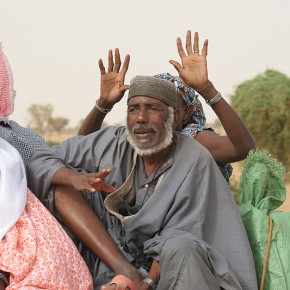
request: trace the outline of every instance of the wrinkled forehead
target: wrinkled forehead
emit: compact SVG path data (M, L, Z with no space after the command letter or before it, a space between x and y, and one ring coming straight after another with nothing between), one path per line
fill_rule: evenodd
M142 106L140 105L149 106L158 106L165 107L165 109L168 105L162 101L156 98L148 96L140 95L142 96L137 95L133 97L132 97L129 99L128 100L127 106L129 107L132 106Z

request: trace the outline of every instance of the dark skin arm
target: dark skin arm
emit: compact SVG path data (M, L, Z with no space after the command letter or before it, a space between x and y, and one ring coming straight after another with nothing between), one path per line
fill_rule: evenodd
M160 278L160 269L159 262L155 260L153 260L150 270L148 274L148 277L152 279L156 284L157 285ZM143 290L151 290L152 288L149 284L145 283L143 283L140 289Z
M220 163L225 163L238 161L245 158L250 150L255 148L255 142L248 128L237 114L223 98L220 101L213 105L212 108L218 117L223 126L227 136L222 136L210 131L206 131L200 132L195 139L205 146L211 153L216 161ZM197 31L194 35L194 42L192 47L191 35L191 31L187 31L186 38L186 53L183 48L181 38L177 38L177 47L181 60L181 64L176 61L171 60L170 63L175 67L178 72L180 77L190 86L194 89L206 100L211 100L218 92L208 78L207 61L206 59L208 50L208 39L204 42L201 53L199 53L199 39Z
M227 136L221 136L212 131L204 130L197 135L196 140L205 146L211 153L215 160L219 163L228 163L243 160L251 149L255 149L255 142L250 132L247 127L241 119L228 103L223 99L211 106L223 126ZM206 59L208 50L208 40L205 40L201 53L199 53L199 40L198 33L195 33L193 47L191 39L191 31L188 31L186 37L186 54L183 48L181 39L177 38L177 46L178 52L181 58L181 64L176 61L171 60L170 63L175 67L178 72L180 77L190 86L196 90L205 100L211 100L218 92L212 83L208 78L207 61ZM101 113L94 107L83 124L80 130L81 134L88 134L100 129L102 121L104 120L105 114ZM119 70L120 66L120 55L115 53L115 65L113 62L113 55L109 53L108 66L108 73L100 66L101 74L105 81L107 76ZM122 98L123 94L110 94L110 96L101 92L100 103L106 108L110 108ZM124 66L128 67L128 60L125 59Z
M129 86L124 84L125 80L125 76L129 66L130 58L128 54L125 57L124 62L122 67L120 54L118 47L115 50L115 63L114 61L113 54L112 50L109 50L108 57L108 65L107 72L104 66L102 59L99 60L99 66L101 77L100 96L98 100L98 105L105 109L111 109L115 104L121 100ZM77 135L87 135L100 129L106 114L99 111L95 105L85 119Z
M66 225L70 228L77 238L81 241L113 271L117 275L123 275L127 277L139 288L141 284L141 277L137 270L129 263L124 255L119 250L96 214L88 205L78 190L70 186L56 186L54 191L55 199L55 205L57 210L62 217ZM102 289L115 289L114 285L110 286L103 286Z
M94 173L80 173L65 167L63 167L56 171L52 179L51 183L54 185L68 185L79 191L84 190L88 190L92 192L101 191L110 192L114 192L115 188L106 184L104 179L111 173L111 169L105 169L100 172Z
M98 217L94 211L89 206L83 198L80 191L85 189L93 192L100 191L113 192L115 188L106 184L105 181L106 176L111 173L111 169L105 169L97 173L83 174L67 168L61 168L53 175L52 183L55 187L54 193L55 199L55 206L66 225L70 228L77 238L81 241L113 271L116 275L119 274L129 277L136 286L140 287L141 283L141 277L137 270L131 265L117 247ZM108 287L103 285L102 289L115 289L114 285Z
M6 286L3 280L1 278L0 280L0 290L4 290L6 287L4 286ZM7 279L9 282L9 278L10 274L1 270L0 269L0 273L4 275Z
M4 290L5 289L5 285L3 280L1 278L0 281L0 290Z

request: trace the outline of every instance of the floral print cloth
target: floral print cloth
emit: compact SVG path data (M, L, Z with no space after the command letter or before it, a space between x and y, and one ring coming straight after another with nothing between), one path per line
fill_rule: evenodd
M78 290L93 289L91 276L85 263L73 243L59 224L55 219L34 195L28 190L27 202L25 210L16 223L6 234L0 243L0 269L10 273L10 283L5 290L24 289L57 289Z

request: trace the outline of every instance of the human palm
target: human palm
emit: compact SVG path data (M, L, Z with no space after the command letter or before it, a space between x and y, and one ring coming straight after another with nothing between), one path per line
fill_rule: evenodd
M99 61L99 66L101 77L100 98L106 99L106 102L111 103L113 106L116 102L120 101L128 87L127 85L124 85L125 77L126 73L128 69L130 60L130 56L126 54L122 68L121 67L121 60L119 51L116 47L115 52L115 64L114 61L112 50L109 51L108 58L108 65L107 72L104 66L101 58Z
M123 89L124 83L124 79L125 81L124 75L114 71L111 71L101 76L101 89L100 87L101 96L105 96L108 102L115 103L121 100L125 92L124 87Z
M207 54L208 41L205 39L201 53L199 53L199 39L197 31L194 36L194 43L192 47L191 40L191 33L192 32L188 31L186 37L186 43L185 48L186 46L187 55L183 48L182 42L180 38L177 39L177 47L181 60L181 65L179 62L171 60L170 63L175 67L178 72L180 77L190 86L195 89L199 88L201 86L208 81L208 77L207 62L206 58Z

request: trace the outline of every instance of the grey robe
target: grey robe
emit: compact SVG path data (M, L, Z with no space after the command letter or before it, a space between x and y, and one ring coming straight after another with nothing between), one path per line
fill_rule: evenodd
M112 233L112 228L107 226L113 238L121 247L125 244L132 259L141 252L158 260L160 252L166 240L178 235L179 236L189 237L207 250L213 272L220 286L226 289L234 289L230 281L238 279L243 290L257 289L255 270L252 255L246 233L237 208L227 184L215 162L209 152L196 141L177 133L178 141L174 155L174 162L171 168L165 172L162 181L140 211L135 215L124 221L123 228L116 219L113 223L118 230ZM51 149L46 149L35 152L28 167L28 180L30 189L49 204L53 196L49 194L50 184L53 175L60 167L67 166L74 168L83 169L88 172L94 172L107 168L111 168L112 172L106 180L108 184L119 187L123 184L132 167L132 149L127 141L124 127L109 127L98 132L85 136L76 136ZM101 194L97 192L95 196L91 194L90 203L94 210L100 215L100 206L96 204L100 198ZM108 212L104 214L111 216Z

